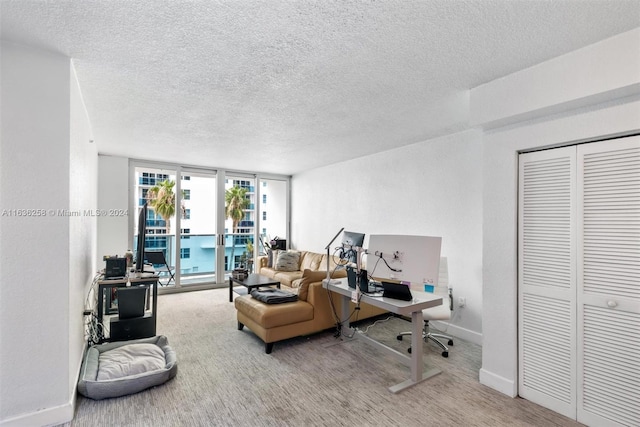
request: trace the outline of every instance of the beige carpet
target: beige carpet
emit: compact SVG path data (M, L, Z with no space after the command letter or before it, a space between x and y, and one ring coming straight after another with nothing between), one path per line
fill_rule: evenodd
M228 302L228 288L159 296L158 334L166 335L177 354L179 369L177 377L164 385L130 396L99 401L78 397L76 416L70 426L472 426L570 426L579 424L522 399L512 399L479 384L477 378L481 363L481 348L457 339L448 359L442 358L438 349L430 344L425 344L425 361L443 371L440 375L398 394L389 393L388 387L409 378L409 369L362 341L351 341L331 346L336 341L331 332L276 343L272 355L264 354L264 344L247 329L237 331L234 304ZM368 334L406 352L408 341L396 341L397 332L409 329L409 323L397 317L370 327Z

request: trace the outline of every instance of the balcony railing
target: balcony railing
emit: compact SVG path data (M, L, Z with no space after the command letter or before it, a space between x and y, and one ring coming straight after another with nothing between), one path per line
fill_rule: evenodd
M157 219L155 220L151 219L147 219L146 223L147 227L166 227L166 221L161 219Z
M180 278L188 279L189 284L198 284L197 277L202 276L204 280L209 282L215 278L216 268L216 234L183 234L181 240ZM225 257L226 263L225 274L242 264L246 266L253 254L247 254L247 243L253 243L254 238L253 234L240 234L226 233L225 238ZM145 250L163 251L169 265L176 266L176 252L175 235L147 235L145 239ZM137 247L137 236L134 236L134 247ZM235 262L231 264L232 257Z

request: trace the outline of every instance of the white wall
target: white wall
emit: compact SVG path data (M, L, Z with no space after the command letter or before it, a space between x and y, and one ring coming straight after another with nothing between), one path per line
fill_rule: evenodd
M98 155L98 207L101 211L118 210L130 210L129 203L130 188L129 181L129 158L104 155ZM103 255L123 255L128 248L133 250L130 235L133 231L133 219L137 213L128 211L129 216L99 216L98 221L98 237L96 259L99 268L103 268L105 264L103 260Z
M456 314L448 332L477 343L481 343L482 277L482 151L481 134L476 131L468 131L317 169L293 176L292 181L292 248L322 252L327 244L340 228L368 234L400 234L442 236L442 255L448 257L450 281L456 295L467 297L467 307L460 309L456 308Z
M69 217L59 211L96 207L90 194L95 192L95 150L89 147L90 129L69 59L63 57L2 42L1 98L2 102L2 142L0 208L4 214L0 218L2 232L0 266L0 422L4 425L40 425L66 422L72 418L75 399L75 385L84 344L82 326L84 297L87 293L94 251L95 221L90 218ZM32 208L39 216L16 216L13 211Z
M97 150L94 143L90 123L73 66L71 66L70 85L70 131L69 210L83 213L77 217L70 217L69 228L69 335L70 343L69 366L69 394L74 397L85 343L84 334L84 318L81 314L85 305L88 287L97 271L95 258L97 239L97 217L87 212L95 212L97 204L97 177L98 163Z
M639 92L640 56L638 52L640 37L640 27L542 63L475 88L471 92L471 124L486 127L497 127L558 113L565 112L615 99L623 98Z
M559 114L487 131L484 136L483 170L484 194L483 258L483 364L480 374L481 382L514 397L518 390L517 377L517 204L518 150L558 145L640 131L640 102L638 98L640 84L640 28L539 65L534 68L538 74L532 74L530 69L488 84L471 94L471 101L494 111L502 111L507 115L514 111L520 112L517 116L500 118L493 114L488 124L508 123L510 119L520 117L527 99L555 99L563 105L580 105L580 109L566 110ZM581 64L600 64L596 74L589 68L580 68ZM566 86L559 100L557 80ZM512 87L512 96L502 96L505 87ZM537 102L529 103L532 115L536 115ZM546 105L544 111L554 111L553 105ZM635 88L632 96L628 96L630 88ZM545 85L536 85L536 81L544 81ZM513 103L514 109L508 108Z

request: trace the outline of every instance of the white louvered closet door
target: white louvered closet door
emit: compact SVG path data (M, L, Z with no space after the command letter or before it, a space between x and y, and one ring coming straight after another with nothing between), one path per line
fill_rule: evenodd
M578 421L595 426L615 425L640 426L640 136L578 146L578 338Z
M525 398L574 419L576 414L576 235L575 190L576 186L575 147L557 149L524 154L519 157L519 394Z

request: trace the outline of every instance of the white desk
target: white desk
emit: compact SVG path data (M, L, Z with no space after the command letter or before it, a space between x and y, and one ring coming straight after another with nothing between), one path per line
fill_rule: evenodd
M362 294L360 301L389 311L396 314L410 316L412 320L411 353L410 357L363 334L352 330L353 336L375 346L392 355L411 369L411 378L389 388L390 392L397 393L416 384L440 373L438 368L430 368L423 372L423 319L422 310L443 304L442 297L412 289L413 301L404 301L390 298L374 297ZM333 284L339 280L333 279L331 285L323 281L323 286L330 291L340 294L343 299L339 315L343 325L343 329L349 329L349 319L350 311L349 302L354 289L348 287L347 278Z

